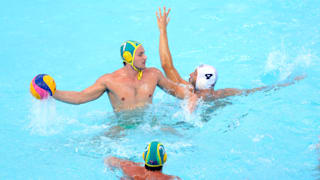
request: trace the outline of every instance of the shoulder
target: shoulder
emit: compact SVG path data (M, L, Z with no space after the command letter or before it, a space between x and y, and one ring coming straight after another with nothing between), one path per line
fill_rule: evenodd
M122 68L120 69L115 71L111 73L107 73L103 75L97 79L98 82L109 83L113 81L114 81L114 79L118 78L122 76L123 76L123 70Z
M109 82L112 78L112 74L105 74L101 76L95 81L98 83L104 83L102 84L108 83L108 80Z
M150 175L156 179L163 180L182 180L177 176L168 175L161 173L163 172L159 173L153 173Z
M158 69L154 67L150 67L150 68L145 69L145 73L149 73L157 76L158 77L163 77L163 73Z
M151 68L146 68L145 71L155 73L161 73L162 75L162 73L159 69L154 67L149 67Z

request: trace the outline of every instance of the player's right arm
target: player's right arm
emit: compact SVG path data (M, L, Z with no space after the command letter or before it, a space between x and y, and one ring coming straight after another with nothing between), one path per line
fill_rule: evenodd
M167 12L165 6L163 9L163 13L162 13L160 8L159 7L159 12L160 13L156 12L157 20L158 27L160 32L159 49L160 58L162 67L165 72L166 76L172 81L178 83L189 85L189 83L182 79L178 72L175 68L173 64L172 58L169 47L168 43L167 30L167 23L168 25L170 19L168 16L170 12L171 8L170 10L169 8Z
M127 160L122 159L115 157L107 157L106 159L105 157L104 163L109 166L112 167L118 168L122 168L126 166L138 166L142 163L137 163Z
M100 97L107 89L107 87L105 81L107 77L108 79L107 75L103 75L105 76L100 77L93 85L79 92L75 91L66 91L56 90L55 94L52 96L56 99L60 101L72 104L80 104L95 100L96 99Z
M275 89L292 85L301 80L305 78L305 75L301 75L294 78L292 81L284 83L280 83L273 85L269 86L265 86L249 89L244 89L228 88L215 91L213 96L211 100L212 100L229 97L230 96L242 95L246 95L257 92L257 91L261 91Z

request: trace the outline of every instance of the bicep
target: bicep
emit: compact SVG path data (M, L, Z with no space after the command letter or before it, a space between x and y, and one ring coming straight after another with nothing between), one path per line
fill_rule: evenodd
M102 95L105 91L107 89L106 85L101 81L103 80L98 79L94 84L80 92L82 93L84 98L85 98L85 101L88 101L96 99Z

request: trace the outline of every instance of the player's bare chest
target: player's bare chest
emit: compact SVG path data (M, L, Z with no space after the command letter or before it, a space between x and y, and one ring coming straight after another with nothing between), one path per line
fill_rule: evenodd
M157 81L152 79L136 80L129 80L125 79L127 80L119 80L114 82L112 86L112 91L116 93L117 94L129 94L135 96L139 94L150 93L154 91L157 84Z

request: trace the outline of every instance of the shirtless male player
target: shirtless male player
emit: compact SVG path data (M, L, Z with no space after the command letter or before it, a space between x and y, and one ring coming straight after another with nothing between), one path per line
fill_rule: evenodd
M135 41L126 41L121 46L120 51L124 66L112 73L104 75L97 79L93 85L79 92L73 91L65 91L57 90L53 96L55 99L72 104L82 104L97 99L105 92L107 92L110 101L113 108L116 112L124 110L129 110L145 106L152 103L152 99L156 86L158 86L166 92L181 99L188 98L188 110L192 112L195 106L197 97L192 94L184 87L180 86L164 77L161 71L155 68L147 68L146 65L147 56L145 55L145 51L142 45Z
M122 159L115 157L109 157L104 160L105 164L112 168L117 168L122 170L124 175L123 179L130 178L128 179L139 180L169 180L180 179L179 177L170 175L167 175L161 172L164 164L165 163L167 158L167 154L164 147L160 142L156 141L153 141L147 145L145 150L143 153L144 166L143 168L143 163L138 163L127 160Z

